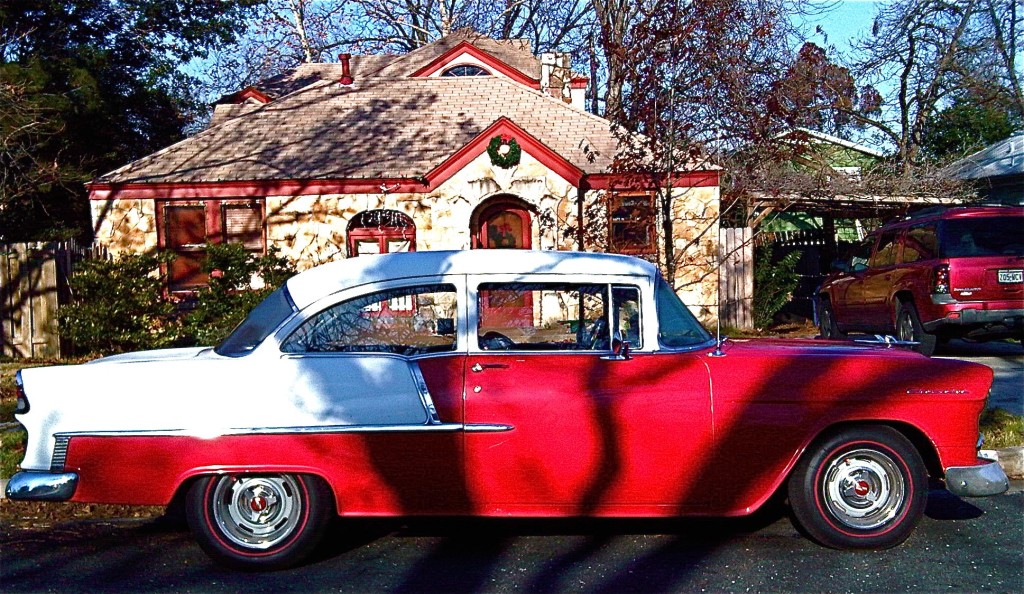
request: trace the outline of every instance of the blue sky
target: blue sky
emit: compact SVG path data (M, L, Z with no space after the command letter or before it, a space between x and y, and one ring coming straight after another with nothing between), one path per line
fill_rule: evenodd
M824 47L831 45L835 47L839 55L850 55L850 42L860 35L867 35L870 31L873 18L877 10L877 5L882 3L875 0L839 0L833 9L822 15L801 21L797 21L797 25L806 26L810 40ZM827 40L821 36L813 33L814 25L820 25L827 35Z

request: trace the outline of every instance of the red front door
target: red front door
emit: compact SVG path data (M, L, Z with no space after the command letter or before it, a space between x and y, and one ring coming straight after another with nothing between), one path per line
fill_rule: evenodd
M517 202L505 201L498 201L480 211L476 219L472 245L474 249L532 249L531 218L529 211ZM489 321L500 325L523 326L528 325L532 319L533 304L528 293L516 295L494 295L483 304L482 315Z

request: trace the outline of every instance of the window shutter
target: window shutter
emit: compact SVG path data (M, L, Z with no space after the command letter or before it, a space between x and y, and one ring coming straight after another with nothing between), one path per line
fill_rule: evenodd
M224 242L229 243L241 243L247 250L262 251L264 246L263 233L263 222L262 209L259 204L230 204L223 207L223 222Z

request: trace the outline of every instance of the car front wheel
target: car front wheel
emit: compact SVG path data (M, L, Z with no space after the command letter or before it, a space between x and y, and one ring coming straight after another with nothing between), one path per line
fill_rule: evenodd
M186 512L189 525L201 547L217 562L238 569L279 569L295 565L307 557L319 542L331 518L333 507L330 490L319 478L303 475L228 475L202 477L187 491Z
M930 356L934 353L937 342L937 336L924 330L918 313L913 303L909 301L900 301L896 307L896 333L899 340L903 341L918 342L915 350L926 356Z
M817 443L808 450L795 468L788 485L790 505L797 525L809 537L826 546L842 549L885 549L898 545L908 538L922 516L927 497L927 475L923 461L914 446L900 433L888 427L872 427L847 430Z

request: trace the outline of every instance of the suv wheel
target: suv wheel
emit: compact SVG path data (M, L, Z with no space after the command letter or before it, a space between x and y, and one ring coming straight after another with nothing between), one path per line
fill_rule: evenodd
M899 301L896 307L896 335L899 340L917 342L915 350L926 356L931 356L935 350L938 336L925 331L915 306L911 301Z
M820 333L823 339L841 340L847 338L846 334L839 330L834 311L828 298L821 298L819 302L819 315L818 320Z

